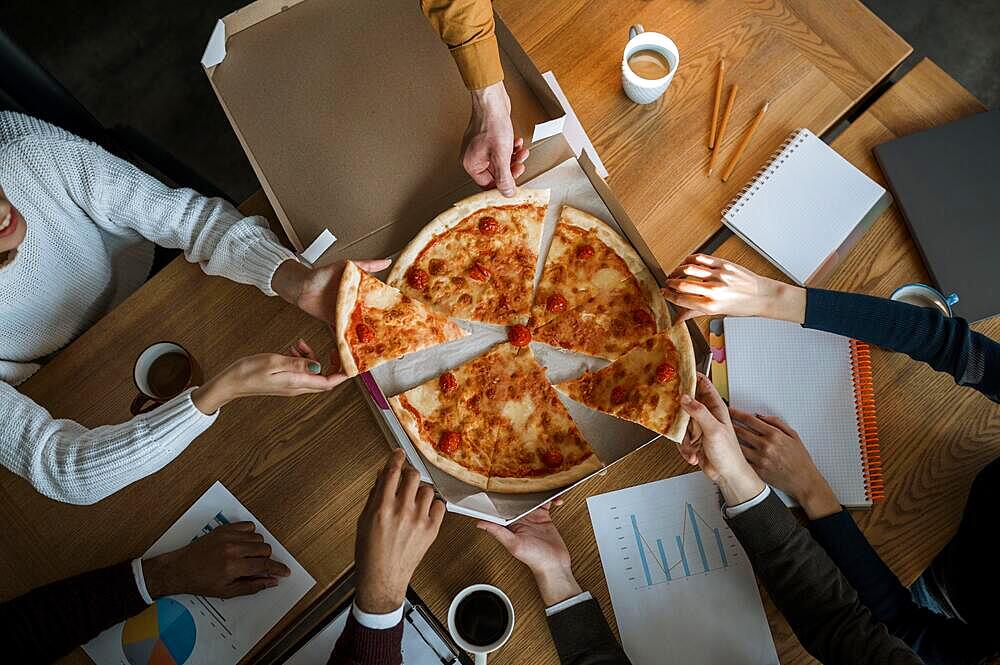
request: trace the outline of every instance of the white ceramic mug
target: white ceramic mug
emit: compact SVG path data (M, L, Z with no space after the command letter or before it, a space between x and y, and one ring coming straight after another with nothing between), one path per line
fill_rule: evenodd
M675 43L669 38L662 34L654 32L645 32L641 24L635 24L629 28L629 40L625 46L621 63L622 83L625 94L636 104L649 104L660 98L668 88L679 66L679 52ZM670 71L666 76L653 80L642 78L633 72L627 63L631 56L640 50L652 50L663 54L670 66Z
M139 393L130 405L130 410L133 415L144 413L170 400L177 395L163 395L157 394L150 384L149 379L150 368L157 359L167 354L174 353L180 354L186 357L188 361L188 375L184 386L180 392L195 385L200 385L203 381L203 374L199 365L187 350L179 344L167 341L153 343L143 351L136 360L133 370L133 377L135 385Z
M456 595L452 601L448 613L448 629L452 638L457 645L471 654L475 656L475 665L487 665L487 655L503 646L509 639L514 627L514 609L508 596L501 590L494 586L486 584L477 584L465 588ZM508 622L502 636L494 642L488 645L474 645L466 641L459 633L456 626L456 611L461 601L471 594L477 591L488 591L500 598L506 607L508 615Z

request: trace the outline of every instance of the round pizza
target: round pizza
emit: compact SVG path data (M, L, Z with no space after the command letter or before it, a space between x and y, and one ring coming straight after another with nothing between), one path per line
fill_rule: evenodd
M390 404L410 438L424 457L436 467L481 490L503 493L531 493L560 488L586 477L604 466L581 434L529 348L519 348L510 343L502 343L489 352L389 400Z
M410 353L432 346L461 338L468 334L445 315L431 309L359 268L355 263L347 261L339 285L334 329L343 371L350 377Z
M404 249L396 261L387 281L408 296L418 299L445 314L462 319L504 325L526 322L530 314L534 276L538 258L542 227L549 199L549 190L520 189L512 198L505 197L494 190L464 199L432 220Z
M611 360L616 359L647 337L670 327L670 314L653 276L635 251L622 236L601 220L569 206L564 206L557 224L535 297L531 320L534 340L565 349Z
M652 335L610 364L595 372L587 372L580 378L558 384L556 388L571 398L589 407L622 419L635 422L676 442L681 442L687 427L689 416L679 407L682 394L694 395L696 372L693 347L686 325L680 324L665 331Z

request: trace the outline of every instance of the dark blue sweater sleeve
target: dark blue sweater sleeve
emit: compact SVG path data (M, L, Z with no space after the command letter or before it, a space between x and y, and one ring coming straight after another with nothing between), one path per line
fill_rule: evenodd
M980 630L957 619L944 617L916 604L912 599L909 592L876 553L847 511L843 511L811 522L808 527L813 537L824 549L856 591L861 602L868 607L876 621L885 624L890 633L910 646L925 662L944 665L977 663L996 649L995 641Z
M975 388L995 402L1000 402L1000 343L972 330L965 319L947 317L935 310L865 295L808 288L804 327L825 331L864 341L898 352L927 363L936 370L951 374L958 384Z

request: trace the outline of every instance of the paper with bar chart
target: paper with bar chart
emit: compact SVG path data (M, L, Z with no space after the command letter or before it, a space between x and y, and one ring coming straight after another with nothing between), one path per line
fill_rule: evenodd
M291 555L220 482L216 482L147 550L144 559L174 550L228 522L253 521L257 526L257 530L272 547L272 558L286 564L292 571L291 576L281 579L279 585L250 596L227 599L190 595L182 595L159 598L143 612L103 632L83 647L97 665L236 665L250 650L314 585L315 581Z
M697 472L588 498L588 506L624 649L634 665L660 665L666 662L688 665L734 663L749 665L776 665L778 660L753 572L745 553L723 519L716 488L701 472Z

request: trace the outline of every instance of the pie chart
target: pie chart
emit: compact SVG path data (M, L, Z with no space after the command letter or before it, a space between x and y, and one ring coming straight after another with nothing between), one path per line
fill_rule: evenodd
M130 665L182 665L187 661L194 649L196 638L196 627L192 614L179 602L167 596L158 600L144 611L125 622L122 633L122 648Z

